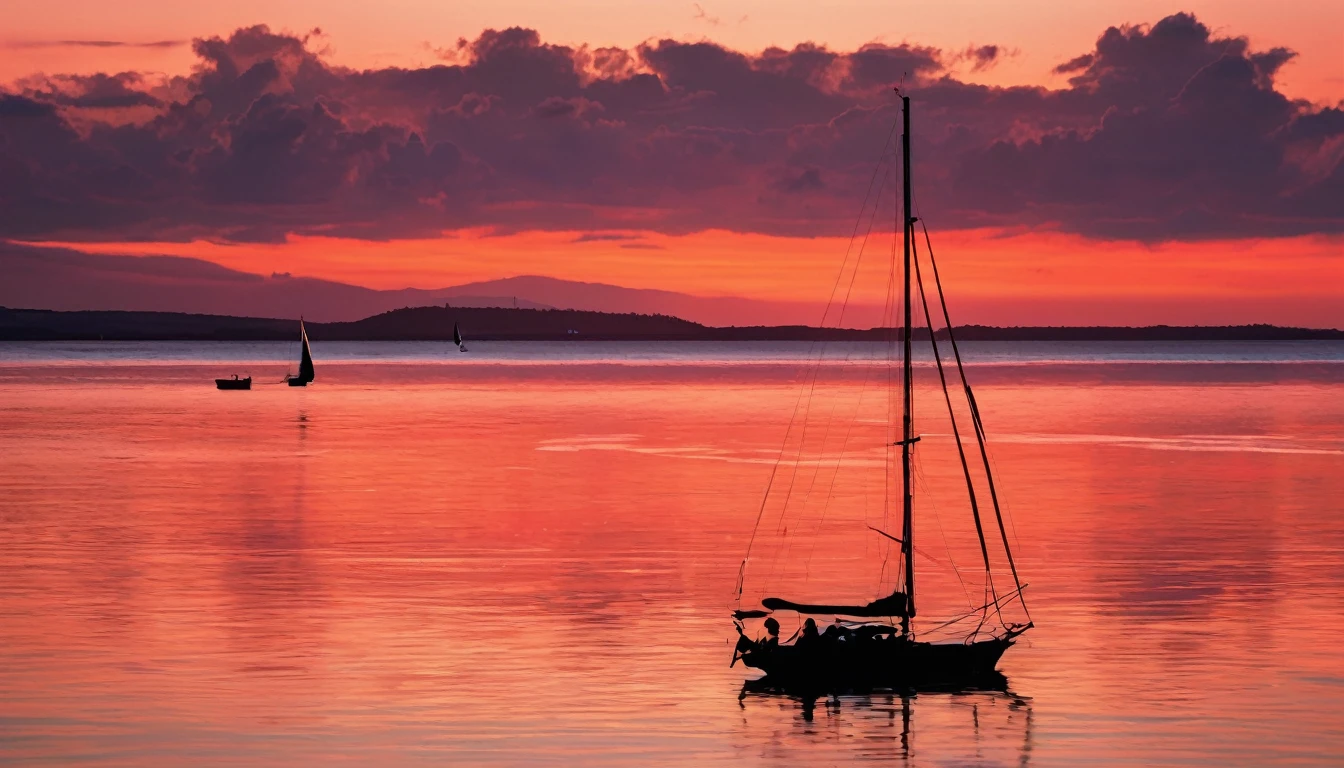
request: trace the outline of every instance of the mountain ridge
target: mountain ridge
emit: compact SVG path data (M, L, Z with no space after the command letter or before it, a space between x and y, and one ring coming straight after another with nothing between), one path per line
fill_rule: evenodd
M854 329L818 328L807 326L708 326L665 314L589 312L580 310L427 306L393 310L351 322L305 323L313 341L451 341L453 327L460 324L469 340L557 341L561 340L702 341L832 340L885 341L900 338L899 330L886 328ZM0 307L0 341L148 340L228 340L235 341L290 340L298 336L295 320L163 312L75 311L13 309ZM956 326L957 338L967 341L1247 341L1344 340L1344 331L1254 324L1235 326L1172 326L1118 327L1096 326L1037 326L1003 327L976 325ZM916 328L913 337L927 338L928 329ZM946 329L938 329L937 336L946 337Z
M611 312L650 312L689 316L700 322L725 324L733 318L752 317L762 321L800 314L807 305L733 297L704 297L671 291L635 288L533 275L522 275L434 289L378 289L275 271L270 276L233 269L207 260L181 256L113 254L92 254L70 248L0 242L0 304L68 311L155 311L298 319L301 315L317 322L351 322L394 309L448 303L456 306L548 308Z

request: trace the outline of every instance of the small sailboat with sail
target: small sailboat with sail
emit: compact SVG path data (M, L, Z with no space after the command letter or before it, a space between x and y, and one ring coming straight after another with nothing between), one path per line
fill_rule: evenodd
M464 353L468 351L464 343L464 340L460 332L459 325L455 322L453 332L453 340L459 351Z
M1020 635L1033 627L1011 548L986 446L986 434L951 323L927 229L913 213L910 150L910 97L900 94L900 209L893 212L900 235L893 233L888 288L889 311L900 314L899 335L892 335L890 375L885 376L885 404L891 415L881 420L884 460L872 462L881 468L885 499L900 493L900 528L898 534L854 522L855 535L880 535L886 548L895 543L895 568L889 572L884 558L878 594L871 599L813 597L806 600L770 596L763 588L759 608L743 602L744 587L766 506L775 491L777 464L739 573L733 617L738 636L733 659L766 674L756 683L769 682L781 688L821 692L875 688L928 689L996 687L1002 679L996 669L999 659ZM921 438L915 431L912 330L917 300L923 314L951 433L974 524L975 540L984 563L984 605L967 593L968 610L953 616L917 605L915 553L928 556L915 546L916 524L914 457ZM802 623L795 640L780 638L780 619ZM783 496L782 509L797 500L792 479L777 495ZM942 311L937 319L946 329L935 335L930 300L936 297ZM824 634L817 632L816 616L835 619ZM920 255L914 235L919 222L927 251ZM929 265L932 284L926 292L921 260ZM949 368L960 381L960 392L948 386ZM995 584L995 562L1001 583L1010 577L1012 589ZM965 443L958 419L971 424ZM932 614L937 618L926 627L916 618ZM988 516L981 506L993 506L993 519ZM982 491L987 489L990 505L983 505ZM903 266L897 269L897 252L903 255ZM899 433L895 422L899 396ZM967 453L978 450L979 463ZM965 401L954 409L954 397ZM945 365L943 350L952 353ZM939 336L948 344L941 351Z
M291 387L304 387L315 380L315 371L308 338L302 317L300 321L301 351L299 370L297 375L285 377L287 382Z

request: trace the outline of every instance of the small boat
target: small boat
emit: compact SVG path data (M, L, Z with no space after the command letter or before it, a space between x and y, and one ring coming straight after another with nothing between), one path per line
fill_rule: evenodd
M291 386L300 387L305 386L315 380L315 371L306 330L301 318L300 324L301 340L301 355L298 376L286 376L287 383Z
M453 332L453 340L459 351L464 353L468 351L465 345L457 323L455 322Z
M889 406L881 447L887 457L880 465L884 485L890 477L891 499L899 492L902 527L899 536L866 526L900 547L888 547L876 596L864 603L863 599L803 600L763 597L758 607L743 606L743 587L762 520L760 513L739 572L733 620L738 634L733 660L766 673L757 683L800 692L831 692L878 689L963 690L1002 684L996 663L1018 637L1034 626L1026 606L992 474L983 422L963 366L926 229L921 225L928 250L922 255L917 250L910 178L910 98L901 95L901 212L894 213L898 228L904 218L904 251L904 269L896 270L894 241L890 280L904 279L903 292L893 284L891 310L903 313L903 324L890 345ZM935 605L936 618L917 627L915 563L915 515L912 458L920 436L915 433L912 363L912 297L922 306L924 326L933 329L932 299L941 302L940 334L928 333L949 421L983 562L984 605L953 610ZM939 350L939 336L946 336L960 381L949 387L947 367ZM784 511L801 503L790 480L779 493ZM796 640L780 637L780 618L801 624ZM835 618L822 634L813 616ZM931 268L931 280L927 285L920 274L921 260ZM781 571L761 567L762 579L772 579ZM991 550L1010 573L991 565ZM776 476L773 472L765 501L771 500ZM954 410L953 398L965 397L964 407ZM971 429L958 429L958 421L969 419ZM979 489L987 489L989 499L977 498ZM899 448L899 469L895 466L895 448ZM996 556L1000 542L1005 559ZM772 587L763 583L762 596ZM793 550L781 554L786 562Z
M245 378L239 378L236 374L230 379L215 379L216 386L220 390L250 390L252 380L250 376Z

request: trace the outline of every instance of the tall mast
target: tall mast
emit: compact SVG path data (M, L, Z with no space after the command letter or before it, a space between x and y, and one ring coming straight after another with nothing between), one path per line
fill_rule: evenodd
M902 631L908 634L910 621L915 615L915 587L912 537L913 531L913 501L911 475L911 453L914 441L912 417L913 405L911 356L912 352L911 229L912 221L910 139L910 98L901 95L903 124L902 143L902 182L904 257L903 322L903 427L901 445L902 449L903 529L902 543L905 569L905 588L908 604L908 610L902 620Z

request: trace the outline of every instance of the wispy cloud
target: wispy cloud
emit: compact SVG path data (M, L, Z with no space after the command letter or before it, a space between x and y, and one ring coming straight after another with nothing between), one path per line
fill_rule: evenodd
M719 26L722 20L716 16L709 16L699 3L692 3L695 10L693 17L695 20L704 22L712 26Z
M571 242L576 243L618 241L626 241L639 239L638 235L619 233L610 233L594 232L580 235L574 238Z
M44 48L69 47L164 49L188 45L187 40L169 40L138 42L132 41L100 40L47 40L45 41L13 41L6 44L9 48Z
M1021 51L1014 48L1010 49L997 45L973 45L955 55L953 59L970 62L972 72L980 72L994 67L997 63L1005 58L1017 56Z

